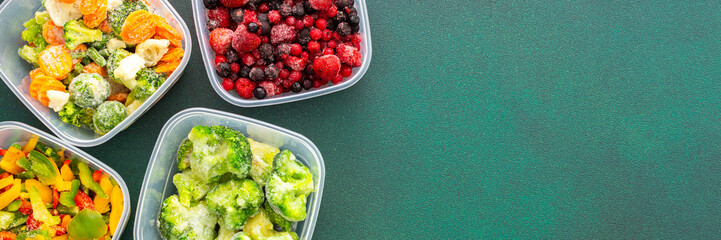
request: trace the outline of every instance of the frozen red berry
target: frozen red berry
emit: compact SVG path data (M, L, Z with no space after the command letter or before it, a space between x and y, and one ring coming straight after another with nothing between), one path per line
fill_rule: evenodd
M235 83L235 87L237 94L243 98L248 99L254 98L253 97L253 90L256 86L255 82L251 81L250 79L244 78L239 78Z
M331 18L336 16L337 14L337 7L335 6L331 6L326 12L327 17Z
M317 58L313 63L313 69L315 73L322 79L326 80L330 80L338 75L341 65L340 59L334 55L325 55Z
M330 80L333 84L337 84L341 82L342 82L343 78L343 76L339 75L337 75L337 76L333 78Z
M271 43L275 45L281 43L290 42L294 40L296 36L296 32L293 27L289 26L285 24L278 24L274 26L273 27L270 33L270 39Z
M258 85L264 89L266 93L266 97L270 97L275 96L278 91L278 88L280 88L273 83L274 82L268 81L263 81L258 84Z
M255 58L252 54L248 53L245 54L244 53L241 59L242 63L247 66L252 66L255 62Z
M290 56L285 60L284 65L289 67L294 70L300 71L304 70L307 64L307 60L306 60L302 58L293 56Z
M293 82L295 82L300 81L302 77L302 73L301 72L297 70L292 70L294 71L291 71L289 76L288 79Z
M310 0L310 6L315 9L318 10L326 10L330 8L333 4L332 0Z
M236 73L238 73L240 70L240 65L237 63L232 63L231 66L231 72Z
M301 45L296 43L295 44L291 44L291 55L299 56L303 50Z
M245 26L241 26L233 33L232 45L235 50L240 53L250 52L258 48L261 44L261 40L259 36L253 33L246 31Z
M221 84L224 90L229 91L233 89L234 88L234 84L232 80L229 78L224 78L222 84Z
M235 8L243 6L249 0L220 0L221 4L229 8Z
M307 15L303 17L303 23L305 27L309 28L313 26L315 22L315 20L312 15Z
M316 20L315 23L316 28L320 29L321 30L325 30L327 25L327 23L326 19L321 18L321 19Z
M347 64L353 67L357 67L361 65L361 55L360 51L356 48L348 44L341 44L336 47L336 51L337 55L341 61L342 62Z
M207 13L208 20L209 19L213 19L218 21L218 27L225 28L229 27L230 25L231 20L229 12L230 11L226 8L221 6L213 9L209 9Z
M223 28L215 28L210 34L209 39L209 43L212 49L218 54L225 54L227 50L231 47L231 45L233 38L233 31L229 29Z
M271 23L276 24L280 22L282 18L280 14L277 10L273 10L268 13L268 18Z
M258 21L256 12L251 10L245 10L244 13L244 17L243 24L246 25L252 22L257 23Z
M215 58L215 63L216 65L223 62L227 62L227 60L225 56L223 55L217 54Z
M316 53L320 51L320 44L316 41L310 41L307 46L308 52L312 53Z
M352 73L353 68L349 66L344 64L344 66L343 64L340 71L340 75L343 77L349 77Z

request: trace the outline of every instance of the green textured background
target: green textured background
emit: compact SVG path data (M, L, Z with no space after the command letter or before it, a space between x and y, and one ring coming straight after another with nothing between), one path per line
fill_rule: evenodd
M721 3L717 1L488 1L451 1L370 1L368 5L373 43L373 60L363 80L347 90L310 100L261 108L238 108L225 102L212 90L203 68L190 68L164 98L134 124L103 145L83 149L117 170L126 179L134 208L147 162L161 126L176 112L191 107L209 107L263 120L301 133L313 141L324 155L327 173L320 214L314 235L316 239L399 239L506 238L633 238L715 238L721 235L721 160L721 113L718 108L721 103ZM21 121L48 131L4 85L0 90L1 120ZM187 22L195 38L189 1L171 1ZM202 66L197 39L189 66ZM123 238L132 239L132 217Z

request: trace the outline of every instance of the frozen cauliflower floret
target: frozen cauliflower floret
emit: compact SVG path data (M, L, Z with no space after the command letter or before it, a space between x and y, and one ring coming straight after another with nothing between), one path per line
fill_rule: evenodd
M129 89L133 90L137 86L137 82L136 78L137 72L143 68L145 64L145 60L137 54L133 54L125 58L120 61L117 68L113 72L114 76L119 80Z
M45 93L49 99L49 107L51 108L56 112L58 112L62 110L64 105L69 101L70 94L66 92L59 91L53 90L49 90Z
M141 43L136 46L135 53L140 56L145 60L145 66L150 67L156 65L165 54L168 50L170 43L167 39L149 39Z
M115 8L123 3L123 0L107 0L107 11L111 11L115 9Z
M80 10L80 3L83 1L76 1L73 3L64 3L58 0L46 0L44 5L55 25L59 26L63 26L67 22L71 20L75 20L81 18L82 14Z
M118 49L122 49L127 47L125 43L125 42L116 38L113 38L109 40L107 44L107 49L112 52Z

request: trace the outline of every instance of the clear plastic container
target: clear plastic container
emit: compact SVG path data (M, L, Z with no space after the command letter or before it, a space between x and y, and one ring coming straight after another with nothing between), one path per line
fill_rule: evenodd
M23 23L31 18L37 10L41 8L41 0L4 0L0 6L0 18L3 22L0 26L0 53L0 75L5 83L26 107L54 133L65 141L77 146L86 147L96 146L105 142L129 126L161 98L180 77L188 62L192 46L189 29L180 16L166 0L151 0L147 1L154 10L154 13L166 18L169 24L180 31L185 52L185 56L178 68L166 81L146 102L111 131L104 135L100 135L88 128L81 128L63 122L59 119L58 114L38 101L30 97L28 88L31 81L28 74L34 67L18 56L18 49L26 43L19 37L24 29Z
M306 220L296 223L292 230L299 234L300 239L311 239L318 215L323 189L325 173L325 166L320 152L310 140L299 134L280 127L253 119L220 111L202 108L191 108L178 113L168 120L161 131L157 140L147 168L140 194L134 226L134 239L145 240L162 240L158 228L158 217L162 203L167 197L178 193L172 182L172 177L177 171L176 153L181 142L185 139L192 128L198 125L222 125L238 130L246 136L260 142L266 143L282 149L291 150L301 162L308 166L313 176L316 187L315 191L309 195L307 203L308 214Z
M360 20L359 27L359 33L363 36L360 46L360 51L362 55L362 63L360 67L354 68L351 76L346 78L339 84L334 84L330 83L319 88L313 88L309 90L304 90L298 93L289 92L260 100L256 99L247 99L241 98L235 90L225 91L221 85L222 80L217 74L214 66L215 52L209 47L209 32L206 27L207 17L207 11L202 3L202 0L192 0L194 20L200 48L208 76L211 84L215 91L225 100L234 105L244 107L255 107L279 104L297 101L307 99L324 95L345 89L353 85L359 81L365 73L370 65L372 53L370 28L365 0L355 0L354 7L357 9Z
M106 173L117 182L121 189L123 194L124 203L122 215L112 239L120 239L122 233L128 221L130 212L130 200L129 191L126 184L121 176L111 168L99 160L71 145L66 143L55 137L25 124L17 122L2 122L0 125L0 148L8 148L11 144L19 142L26 142L34 135L39 136L39 141L53 148L65 148L68 155L82 160L92 169L99 169Z

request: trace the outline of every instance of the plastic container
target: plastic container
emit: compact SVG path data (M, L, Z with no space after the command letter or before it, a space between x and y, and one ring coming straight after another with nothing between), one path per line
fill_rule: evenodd
M176 153L181 142L185 139L192 128L198 125L222 125L238 130L246 136L260 142L266 143L282 149L286 149L292 151L300 161L309 167L314 179L316 190L308 196L307 207L308 214L306 220L296 223L292 229L299 235L300 239L311 239L319 211L323 189L325 173L325 166L320 152L310 140L299 134L280 127L253 119L220 111L202 108L191 108L178 113L168 120L161 131L157 140L147 168L140 194L134 226L134 239L147 240L157 240L162 239L158 229L158 218L162 202L168 197L178 192L172 182L172 176L177 173Z
M209 32L206 27L207 17L207 10L203 5L201 0L192 0L194 20L200 48L208 76L211 84L215 91L225 100L234 105L244 107L255 107L279 104L302 100L320 96L346 89L359 81L365 73L370 65L372 53L370 28L365 0L355 0L354 7L357 9L360 20L359 27L359 32L363 38L360 44L360 49L362 56L362 63L360 67L354 68L351 76L346 78L339 84L332 84L330 83L319 88L313 88L309 90L304 90L298 93L289 92L263 99L247 99L241 98L235 90L225 91L221 85L222 80L216 73L214 61L215 57L215 52L209 47Z
M140 107L117 126L105 135L100 135L88 128L74 126L63 122L59 119L58 114L29 96L28 88L31 81L28 74L33 68L31 64L20 58L17 52L19 48L26 44L20 37L21 33L24 29L23 23L34 16L34 12L41 8L41 0L4 0L0 6L0 18L3 22L0 27L0 54L0 75L5 83L26 107L54 133L63 140L77 146L86 147L96 146L105 142L129 126L143 114L165 94L180 77L189 60L192 46L189 29L180 16L166 0L151 0L147 1L154 10L155 14L166 18L169 24L179 30L182 36L185 55L177 70L169 76L165 83Z
M102 162L77 148L51 135L25 124L17 122L2 122L0 125L0 148L8 148L12 143L25 142L34 135L39 135L39 141L53 148L65 148L67 153L71 156L82 160L92 169L99 169L106 173L117 182L121 189L123 194L124 203L122 215L112 239L120 239L122 233L128 221L130 212L130 200L129 191L126 184L121 176L111 168Z

